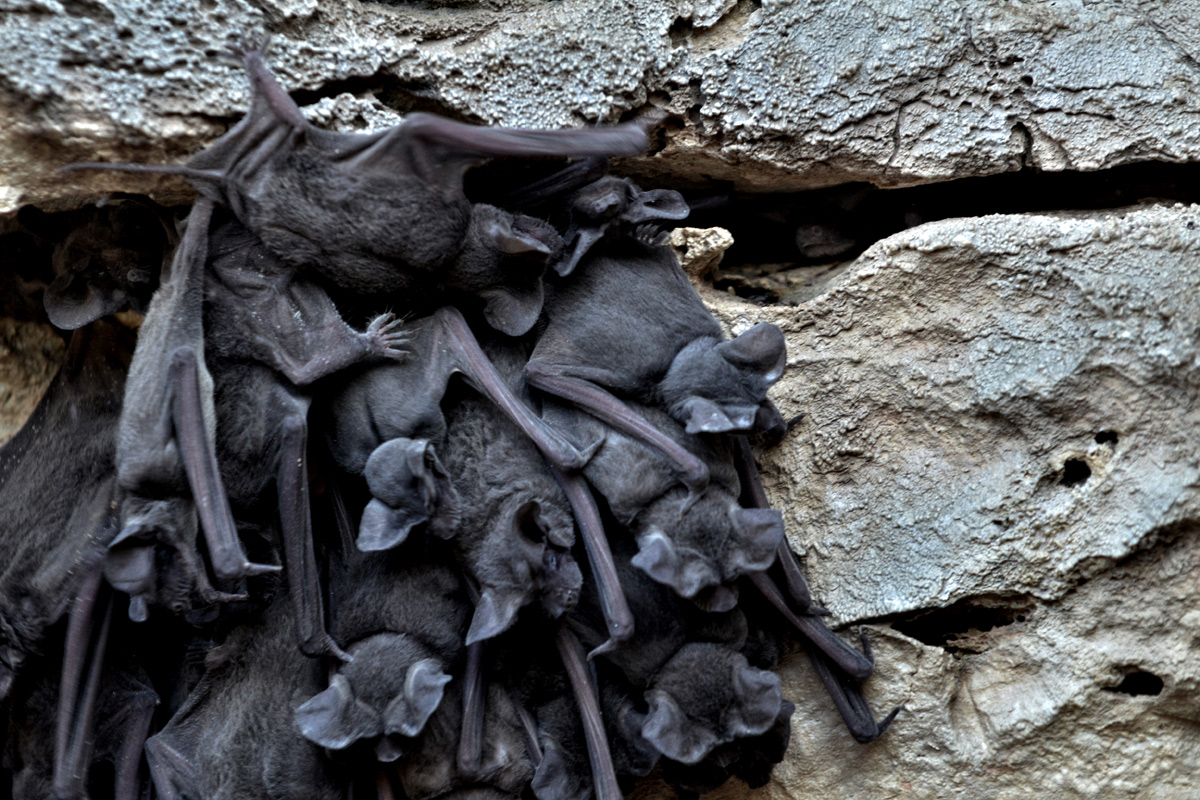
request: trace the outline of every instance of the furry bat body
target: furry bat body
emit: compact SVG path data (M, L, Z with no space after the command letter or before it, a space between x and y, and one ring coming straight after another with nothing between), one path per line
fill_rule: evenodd
M203 679L166 726L146 743L146 755L158 796L166 800L241 800L248 797L276 800L344 800L344 783L320 748L303 738L292 723L292 709L321 686L323 671L320 662L306 658L296 650L289 604L279 597L256 621L238 627L208 657L208 668Z
M753 430L762 408L768 406L765 391L781 376L785 361L784 339L778 328L764 322L728 342L688 281L670 249L626 236L598 243L571 276L548 283L545 311L547 322L526 368L526 379L531 386L574 403L621 432L653 446L667 456L694 497L709 480L705 463L629 409L625 401L647 404L662 403L673 418L686 425L687 434Z
M210 560L218 580L234 580L276 568L248 563L240 544L215 457L212 379L204 363L203 296L212 203L200 200L188 218L187 228L147 312L131 365L117 437L116 462L118 483L125 495L121 507L121 531L109 556L105 574L114 586L132 595L130 616L143 620L152 601L180 611L190 607L195 594L204 605L230 597L212 588L195 546L196 517L203 527ZM160 565L160 551L170 564L165 573Z
M331 578L331 630L335 639L354 659L338 668L327 689L303 703L295 713L296 724L307 739L328 748L341 751L361 741L372 744L378 761L392 761L401 756L441 702L452 671L464 655L463 638L470 606L462 581L450 564L441 542L416 540L385 553L349 553L345 569L334 569Z

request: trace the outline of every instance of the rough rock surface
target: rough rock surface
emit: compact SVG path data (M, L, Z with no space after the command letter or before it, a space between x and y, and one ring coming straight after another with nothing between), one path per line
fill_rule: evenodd
M671 113L658 157L634 168L646 174L693 182L706 175L749 188L800 189L858 180L893 186L1013 170L1024 166L1090 170L1147 159L1179 161L1200 157L1200 1L1130 3L825 0L622 0L489 0L406 4L360 0L0 0L0 156L0 213L24 203L69 204L68 188L112 186L111 179L56 178L53 168L79 158L179 160L215 138L245 106L246 86L237 69L216 56L243 32L276 31L272 60L288 89L305 91L304 101L339 97L341 123L362 128L391 124L412 107L433 108L480 122L546 126L583 125L655 105Z
M1200 758L1194 735L1200 716L1200 447L1200 206L1157 207L1091 214L993 216L929 224L881 241L859 258L825 294L797 308L759 308L712 290L705 297L734 332L766 318L789 332L789 369L776 390L784 416L804 414L783 445L763 456L767 487L786 517L817 595L843 623L888 617L893 626L871 625L880 664L868 687L878 708L904 703L905 710L880 742L858 749L830 717L800 709L793 720L793 744L770 793L854 798L919 797L1192 797ZM785 695L820 698L822 691L802 657L785 670Z

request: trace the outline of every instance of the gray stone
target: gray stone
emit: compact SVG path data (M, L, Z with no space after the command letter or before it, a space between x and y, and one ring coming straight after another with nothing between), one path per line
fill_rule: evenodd
M671 112L658 154L627 166L648 179L694 182L706 175L752 189L800 189L856 180L894 186L1032 167L1089 170L1149 159L1181 161L1200 157L1200 72L1193 57L1200 11L1198 0L1137 4L964 2L685 0L672 2L587 0L429 3L414 6L357 0L265 0L254 5L233 0L0 0L0 119L0 214L27 202L49 207L70 205L111 187L142 190L157 184L148 179L54 175L61 163L84 159L179 161L219 135L246 107L246 84L237 67L216 57L243 32L276 31L271 60L287 89L326 95L356 94L367 113L342 121L353 128L372 129L396 123L413 106L432 106L474 121L523 126L581 126L654 105ZM161 190L163 198L184 199L188 191L178 181Z

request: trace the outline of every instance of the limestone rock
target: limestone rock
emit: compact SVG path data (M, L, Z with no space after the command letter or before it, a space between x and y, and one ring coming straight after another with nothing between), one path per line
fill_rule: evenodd
M157 184L148 178L57 176L53 170L74 159L180 161L218 135L246 109L246 82L237 67L218 55L244 32L275 32L271 61L286 87L308 104L351 93L362 110L340 119L340 127L372 129L396 123L411 108L431 108L479 122L526 126L580 126L655 106L670 113L654 154L627 167L649 179L696 182L704 175L754 189L800 189L858 180L894 186L1032 167L1089 170L1149 159L1181 161L1200 157L1200 74L1195 63L1200 0L1140 4L960 2L722 0L653 2L499 0L411 5L357 0L269 0L251 5L230 0L0 0L0 44L10 56L0 62L0 213L30 202L51 209L113 187L142 191ZM176 181L159 194L169 201L187 194Z

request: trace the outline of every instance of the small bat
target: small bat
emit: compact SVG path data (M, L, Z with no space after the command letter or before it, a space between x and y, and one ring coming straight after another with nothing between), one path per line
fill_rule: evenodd
M631 411L625 401L661 405L692 434L753 430L767 390L782 374L786 353L781 331L764 322L728 342L687 279L670 249L625 236L601 242L570 277L548 283L545 309L547 321L524 373L530 386L575 404L621 432L660 450L671 462L694 498L709 480L706 465L676 441Z
M106 573L112 585L132 595L130 617L144 620L151 599L179 611L187 608L193 592L206 604L231 598L213 589L194 545L196 516L204 529L209 559L218 580L238 579L279 568L249 563L242 549L215 457L212 380L204 361L203 304L205 269L213 204L202 198L189 214L187 229L152 300L139 333L139 341L131 363L117 436L116 461L118 483L124 495L121 507L121 532L113 543ZM157 549L164 548L171 580L164 580Z
M536 416L528 405L514 394L480 346L459 310L448 306L427 317L407 324L412 356L404 362L385 364L358 372L329 402L322 415L331 455L340 468L351 475L366 475L374 497L364 510L357 546L364 551L382 550L403 542L413 527L430 519L430 478L408 452L410 443L386 444L393 440L422 440L437 448L445 437L446 423L440 404L453 374L461 373L525 433L552 463L572 468L585 462L588 457Z
M678 422L661 410L625 403L626 413L705 467L712 481L703 495L692 501L680 515L683 488L677 485L675 474L659 449L650 447L615 430L603 431L603 424L561 403L546 403L544 419L576 440L603 437L603 442L582 473L606 500L616 520L631 529L640 550L631 562L655 580L673 588L680 595L715 611L729 610L737 601L731 585L740 577L767 569L774 561L783 533L782 515L776 510L740 507L740 487L726 442L720 436L688 436Z
M376 759L386 762L397 759L421 731L442 700L446 683L450 681L452 668L464 655L463 639L470 607L462 582L437 540L416 540L384 553L347 553L344 568L332 570L330 581L331 631L339 646L352 655L352 661L339 667L326 690L316 694L297 708L294 718L302 734L312 742L334 750L343 750L362 740L373 746Z
M512 625L520 608L537 598L545 615L555 620L576 603L583 577L570 552L575 540L574 522L568 502L534 446L511 421L504 418L486 399L468 395L458 400L448 413L448 428L442 456L456 494L459 513L454 544L459 562L482 590L465 643L469 644L498 635Z
M116 499L113 454L126 374L134 346L134 331L111 318L102 318L73 332L65 361L24 427L0 451L0 562L6 566L0 578L0 698L5 696L26 657L37 652L48 627L61 618L118 530L113 505Z
M281 263L262 244L260 240L229 215L219 215L210 235L204 311L205 361L213 377L217 456L221 477L236 518L272 527L277 519L302 651L309 655L330 654L343 657L325 631L320 590L313 547L306 461L307 439L308 385L369 357L399 359L405 355L398 321L386 314L375 319L364 334L353 330L343 321L324 290ZM274 510L268 503L274 493Z
M221 645L207 655L208 668L200 682L165 727L146 743L145 752L157 795L165 800L240 800L253 797L287 798L291 800L344 800L346 780L316 746L302 736L292 723L292 709L321 686L323 671L320 663L296 652L290 604L280 599L270 605L258 618L235 628Z
M43 302L51 323L64 330L73 330L126 307L142 315L158 282L163 252L173 247L177 238L167 210L144 198L135 199L118 195L107 198L102 203L62 215L50 215L28 205L18 213L18 225L40 238L53 243L52 261L55 277L45 290ZM65 223L58 216L66 216L71 219Z
M228 207L281 258L294 267L313 270L338 287L359 294L405 292L453 261L475 222L472 205L463 192L462 177L466 168L492 157L636 155L649 143L643 128L634 124L582 130L527 130L467 125L424 113L412 113L397 127L369 135L333 133L313 127L270 73L263 60L264 44L244 46L239 52L252 83L252 103L244 120L184 166L77 164L72 169L119 169L184 175L207 197Z

